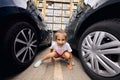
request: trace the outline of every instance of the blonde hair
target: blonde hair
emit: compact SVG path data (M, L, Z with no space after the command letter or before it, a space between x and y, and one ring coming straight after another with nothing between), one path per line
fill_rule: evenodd
M55 42L57 38L57 37L59 34L63 34L65 36L66 42L67 40L67 33L63 30L58 30L55 34Z

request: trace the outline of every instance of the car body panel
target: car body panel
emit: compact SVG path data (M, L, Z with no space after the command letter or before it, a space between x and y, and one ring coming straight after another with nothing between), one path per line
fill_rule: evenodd
M29 20L35 24L37 24L36 31L39 31L37 32L41 34L39 36L40 42L40 44L44 45L42 44L44 43L46 45L48 41L46 41L46 37L50 36L49 35L48 31L46 29L46 23L45 23L41 14L39 10L37 10L37 9L34 5L34 4L29 2L28 0L28 2L25 0L1 0L0 5L0 26L3 26L4 25L12 19L12 17L15 18L25 17L29 19L31 19ZM0 27L0 30L4 30L1 32L0 31L0 36L2 36L2 38L5 37L1 35L5 34L6 34L7 30L9 30L10 27ZM40 37L43 36L45 37Z
M39 10L38 11L36 7L34 4L31 0L30 1L26 0L0 0L0 55L0 63L4 65L0 66L0 75L10 75L10 74L15 72L16 73L22 71L28 67L31 64L39 50L41 49L41 46L47 46L51 44L51 36L49 32L46 27L47 27ZM9 69L8 67L9 65Z
M26 9L27 7L27 0L0 0L0 7L8 7L9 6L10 7L15 6L20 7Z
M82 34L86 28L87 27L82 26L84 25L88 26L86 25L89 24L89 26L93 24L95 19L97 22L97 17L94 17L94 19L91 18L91 16L95 16L93 15L100 11L102 11L103 8L108 7L114 4L119 3L120 3L120 0L96 0L99 1L95 3L97 4L94 3L94 5L98 5L97 6L93 6L93 4L87 4L89 3L89 2L85 4L86 3L84 3L87 8L84 9L83 7L82 10L79 15L79 9L77 12L76 16L80 16L78 17L74 17L76 18L72 21L69 21L69 22L66 27L67 27L66 31L68 34L68 42L72 44L71 45L73 49L77 49L78 45L77 46L79 39L79 38ZM89 22L87 20L91 21L90 25ZM103 19L101 16L101 21ZM87 24L85 23L88 22ZM87 0L89 1L91 0ZM103 13L104 15L104 12Z

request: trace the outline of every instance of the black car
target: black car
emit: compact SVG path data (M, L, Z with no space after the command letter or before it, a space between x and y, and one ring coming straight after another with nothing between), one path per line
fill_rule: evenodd
M28 67L32 62L34 59L39 47L43 46L44 45L50 45L51 43L51 36L47 30L46 27L46 25L43 20L41 13L37 9L32 2L33 1L19 0L1 0L0 3L0 74L8 74L21 71Z
M68 34L68 41L73 49L79 52L77 53L79 54L75 53L79 58L86 73L90 76L92 80L119 80L120 78L120 10L120 0L84 0L83 4L80 6L81 8L80 14L78 10L78 15L76 15L80 17L75 17L75 19L66 26L66 31ZM76 19L76 21L78 22L74 23ZM73 25L74 24L76 25Z

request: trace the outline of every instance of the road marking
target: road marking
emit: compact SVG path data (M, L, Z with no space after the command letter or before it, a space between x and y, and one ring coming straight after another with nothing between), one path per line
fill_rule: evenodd
M55 62L54 75L53 80L63 80L63 75L62 68L60 62Z

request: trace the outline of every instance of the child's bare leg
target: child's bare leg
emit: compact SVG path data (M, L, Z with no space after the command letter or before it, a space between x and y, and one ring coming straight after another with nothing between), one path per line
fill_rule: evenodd
M72 54L67 52L66 51L63 55L63 59L64 58L67 60L69 60L69 63L67 67L69 67L67 68L71 70L73 68L72 65Z
M39 60L43 61L42 62L48 59L52 58L53 60L53 56L54 57L58 54L56 52L52 52L48 54Z
M55 60L53 56L51 59L51 63L52 61L54 64Z
M48 54L42 58L34 64L34 67L38 67L43 61L48 59L51 58L55 57L57 54L56 52L52 52Z
M72 65L72 56L71 54L69 60L70 62L68 66L68 69L72 69L73 68Z

